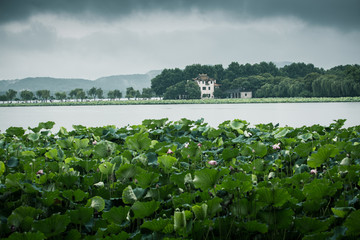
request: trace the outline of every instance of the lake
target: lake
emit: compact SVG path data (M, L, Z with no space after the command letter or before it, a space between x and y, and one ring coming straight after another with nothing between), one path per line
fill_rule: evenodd
M37 126L39 122L54 121L56 124L53 131L57 131L61 127L71 130L73 125L83 125L89 127L112 125L119 127L130 125L141 124L142 120L147 119L152 119L169 118L170 122L186 118L193 120L197 120L201 118L211 126L216 127L221 123L227 120L240 119L248 121L252 126L261 123L278 123L282 126L300 127L305 125L309 126L314 124L327 125L331 124L335 119L347 119L345 127L360 125L360 102L352 102L350 103L273 103L233 104L191 104L147 105L120 105L98 106L64 106L30 107L0 107L0 129L2 132L12 126L27 128Z

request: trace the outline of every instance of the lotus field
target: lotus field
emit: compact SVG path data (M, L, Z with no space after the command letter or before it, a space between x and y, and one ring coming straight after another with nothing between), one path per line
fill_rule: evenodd
M38 127L26 129L12 126L0 135L0 239L7 239L234 239L360 239L360 126L343 128L344 120L338 120L328 126L281 127L271 124L262 124L252 127L245 121L239 120L225 121L216 128L211 127L202 120L194 121L183 119L173 122L163 119L156 120L148 119L137 125L118 128L114 126L96 127L73 126L72 132L62 128L56 133L51 132L55 122L39 123Z

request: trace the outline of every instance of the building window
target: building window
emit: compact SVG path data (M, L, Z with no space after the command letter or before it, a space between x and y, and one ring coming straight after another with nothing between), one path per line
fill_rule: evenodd
M202 87L202 90L206 90L206 87Z
M208 89L209 90L212 88L209 86Z

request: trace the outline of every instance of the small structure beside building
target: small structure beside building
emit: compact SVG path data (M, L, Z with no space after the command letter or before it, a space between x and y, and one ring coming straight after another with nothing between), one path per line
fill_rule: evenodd
M192 79L199 85L201 92L201 98L214 98L214 92L216 84L216 80L212 78L211 78L206 74L199 74L198 77Z
M252 98L252 92L250 91L243 91L240 89L234 89L226 91L227 94L229 98Z

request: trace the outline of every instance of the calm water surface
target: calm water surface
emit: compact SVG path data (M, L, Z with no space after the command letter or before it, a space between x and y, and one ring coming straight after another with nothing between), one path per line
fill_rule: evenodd
M336 119L347 119L345 127L360 125L360 103L277 103L271 104L199 104L161 105L124 105L102 106L70 106L38 107L0 107L0 129L3 133L8 127L14 126L26 128L37 126L39 122L54 121L56 124L53 130L57 131L60 127L64 127L69 130L72 129L72 125L83 125L89 127L111 125L115 125L121 127L128 125L140 124L145 119L152 119L169 118L170 121L175 121L184 118L195 120L202 118L211 126L216 127L221 123L227 120L240 119L248 121L252 125L263 123L278 123L282 126L300 127L306 125L320 124L321 125L329 125Z

